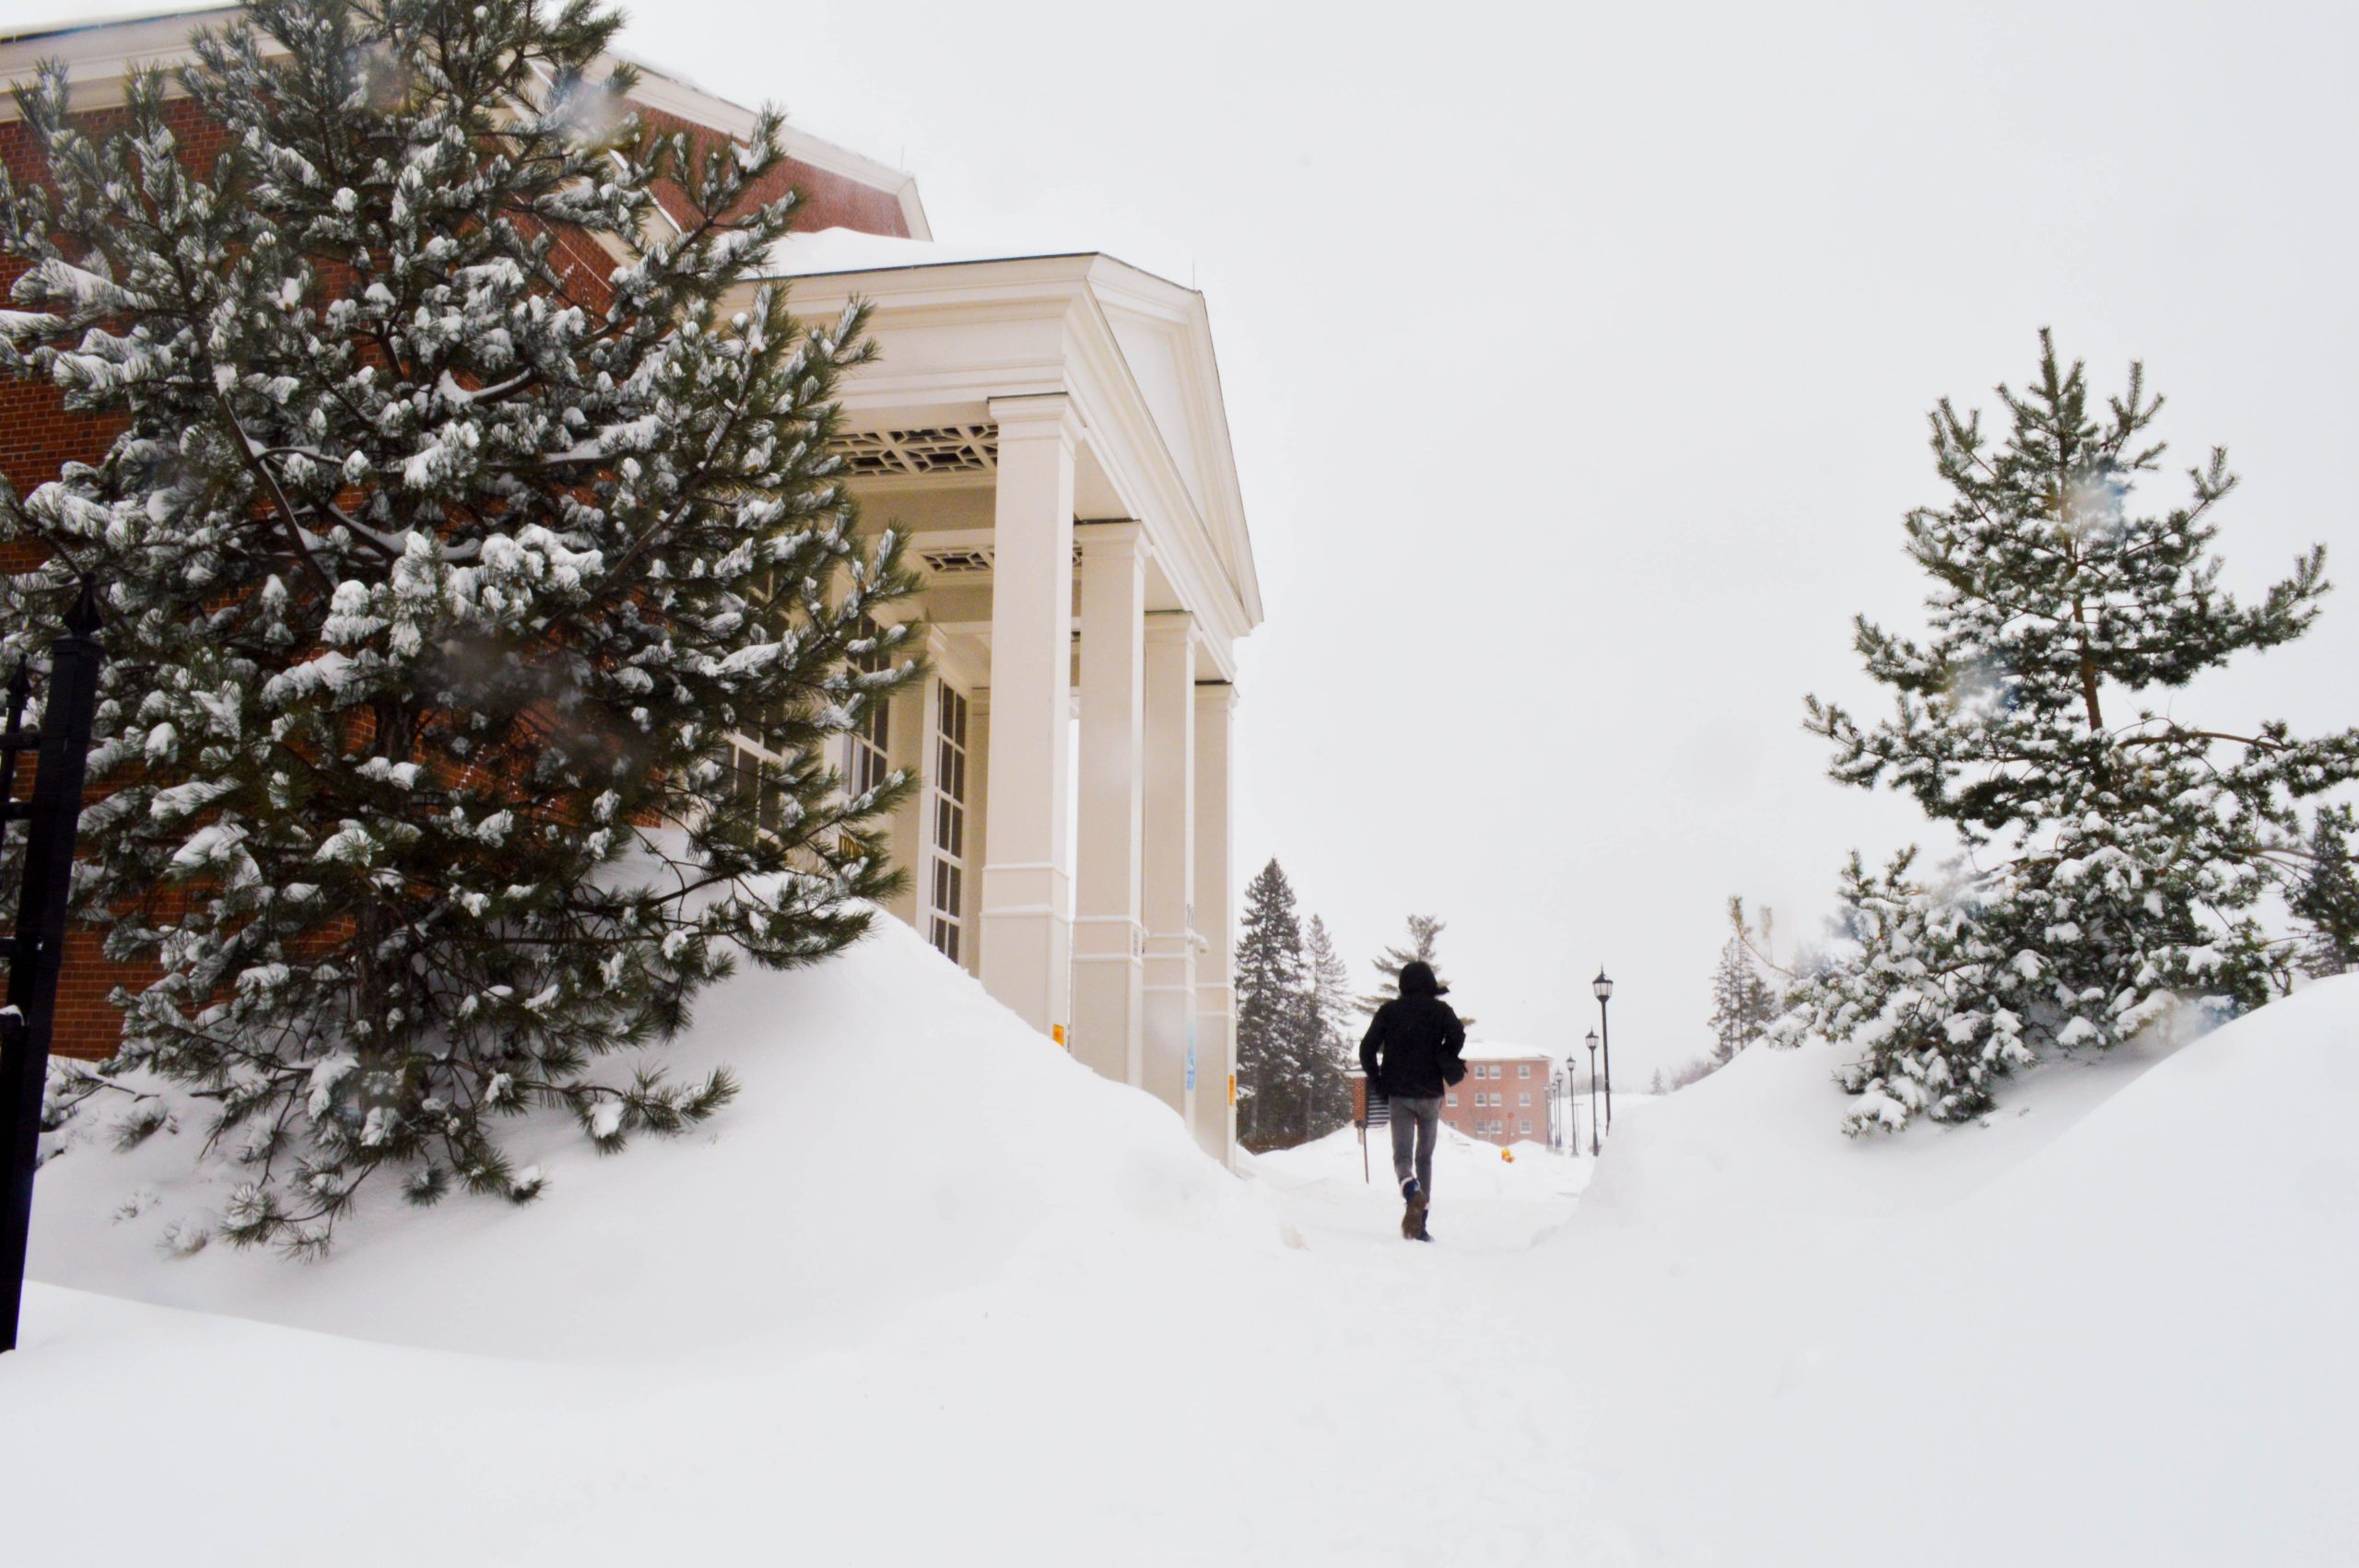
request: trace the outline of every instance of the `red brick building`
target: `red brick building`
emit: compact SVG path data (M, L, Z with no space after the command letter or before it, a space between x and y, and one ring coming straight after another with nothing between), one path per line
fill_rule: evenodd
M134 64L186 63L192 31L224 20L227 11L213 8L85 26L0 34L0 86L29 80L39 63L54 58L67 63L75 107L94 133L124 125L123 84ZM838 228L921 241L933 238L911 176L789 127L781 138L787 158L765 200L794 188L806 198L801 223L811 229ZM116 431L112 422L67 413L53 388L22 380L0 379L0 474L20 496L54 478L65 462L99 461ZM105 963L93 933L69 934L53 1045L60 1055L93 1058L108 1055L118 1036L118 1017L106 999L117 985L142 986L154 973ZM722 136L743 137L755 123L752 111L643 65L632 104L653 126L700 129ZM0 93L0 160L17 181L38 181L45 176L42 161L11 97ZM222 134L183 102L170 119L181 155L193 170L208 170L218 151ZM34 558L0 553L0 571L23 570ZM12 284L22 267L0 258L0 285Z
M1528 1047L1470 1041L1462 1054L1470 1071L1464 1081L1446 1093L1441 1115L1444 1124L1474 1139L1504 1146L1521 1141L1552 1142L1552 1058Z

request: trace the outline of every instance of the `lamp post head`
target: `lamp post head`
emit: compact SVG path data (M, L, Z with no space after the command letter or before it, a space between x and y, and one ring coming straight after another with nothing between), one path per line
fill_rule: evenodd
M1592 994L1602 1002L1607 1000L1613 993L1614 985L1602 967L1592 984Z
M1593 1057L1599 1047L1599 1037L1596 1031L1591 1030L1586 1037L1586 1043Z

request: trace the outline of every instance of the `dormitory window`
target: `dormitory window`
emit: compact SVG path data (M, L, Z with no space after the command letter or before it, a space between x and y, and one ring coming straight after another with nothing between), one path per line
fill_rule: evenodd
M1531 1074L1531 1064L1527 1063L1519 1064L1519 1078L1530 1079Z
M1520 1107L1529 1108L1532 1103L1532 1097L1529 1092L1521 1092L1519 1096L1519 1102Z
M968 702L945 681L937 685L936 731L930 812L933 858L929 889L928 937L934 946L955 963L961 957Z

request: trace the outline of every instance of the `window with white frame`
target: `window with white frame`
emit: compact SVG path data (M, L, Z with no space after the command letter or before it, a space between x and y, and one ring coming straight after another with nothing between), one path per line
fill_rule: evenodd
M856 796L882 787L889 777L890 699L874 696L861 725L848 736L846 777L851 792ZM854 655L851 661L855 672L878 674L890 667L891 660L881 648L871 647L867 651ZM874 623L863 620L861 629L863 637L873 640L881 634Z
M928 936L934 946L954 962L961 962L966 832L968 700L945 681L937 683L933 768L929 792L932 860L928 886Z
M733 806L752 813L757 832L768 835L778 834L781 821L781 797L777 763L753 741L742 735L732 736L728 760L729 775L724 785Z
M1458 1093L1450 1092L1446 1094L1446 1102L1449 1106L1455 1107L1460 1104Z
M1531 1063L1519 1063L1519 1078L1529 1079L1532 1074Z
M1532 1094L1528 1092L1520 1092L1519 1095L1519 1107L1527 1108L1532 1106Z
M1532 1123L1527 1119L1520 1119L1518 1124L1520 1135L1529 1135L1532 1131Z

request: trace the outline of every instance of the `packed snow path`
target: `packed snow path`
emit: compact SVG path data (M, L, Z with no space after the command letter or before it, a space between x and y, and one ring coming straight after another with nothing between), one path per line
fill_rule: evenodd
M2353 1428L2359 1164L2346 1124L2359 1081L2359 980L2326 984L2163 1059L2059 1067L2018 1086L1991 1127L1847 1143L1824 1059L1755 1052L1708 1082L1626 1116L1586 1193L1590 1162L1453 1145L1437 1173L1436 1246L1402 1243L1383 1160L1365 1186L1351 1135L1218 1172L1162 1106L1078 1070L897 928L813 974L742 977L707 1000L679 1066L730 1061L746 1090L713 1133L597 1161L560 1125L520 1129L521 1152L551 1171L549 1196L528 1210L456 1200L426 1219L372 1209L323 1268L210 1249L172 1259L156 1243L219 1196L188 1173L190 1129L123 1157L85 1142L43 1169L25 1350L0 1362L0 1466L11 1561L58 1562L1676 1564L2335 1562L2359 1560Z

